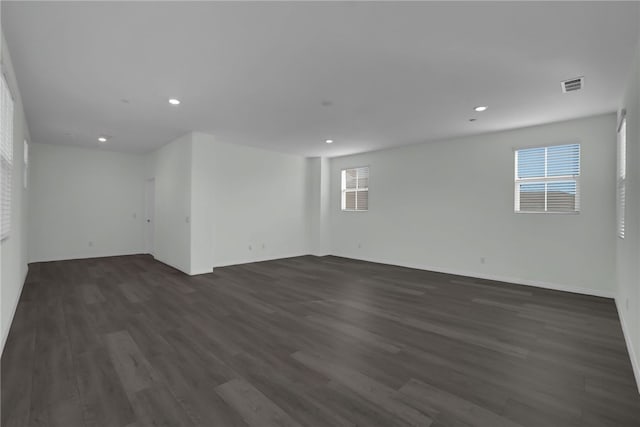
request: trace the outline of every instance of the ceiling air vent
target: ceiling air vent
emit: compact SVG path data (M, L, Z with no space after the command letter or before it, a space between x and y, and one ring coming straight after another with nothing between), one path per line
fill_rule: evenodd
M579 77L577 78L571 79L561 82L562 89L563 93L574 92L572 91L577 91L583 88L584 84L584 77Z

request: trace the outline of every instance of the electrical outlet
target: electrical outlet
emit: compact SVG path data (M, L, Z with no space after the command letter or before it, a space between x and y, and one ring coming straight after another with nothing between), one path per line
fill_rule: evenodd
M362 243L358 243L358 247L359 249L362 248Z
M133 213L132 216L135 220L137 217L137 213Z
M480 259L480 263L483 264L485 264L486 260L485 257L481 257Z
M88 244L89 247L92 247L93 245L93 241L89 241Z
M266 247L265 243L262 243L262 249L264 250Z
M248 248L249 251L253 250L252 249L252 245L249 245Z

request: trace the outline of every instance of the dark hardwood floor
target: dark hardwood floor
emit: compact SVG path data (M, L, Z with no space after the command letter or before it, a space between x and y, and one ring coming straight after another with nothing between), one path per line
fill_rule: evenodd
M509 427L640 426L640 400L613 300L330 257L303 257L215 269L214 273L190 278L146 256L119 257L32 264L2 358L2 426L261 426L464 426Z

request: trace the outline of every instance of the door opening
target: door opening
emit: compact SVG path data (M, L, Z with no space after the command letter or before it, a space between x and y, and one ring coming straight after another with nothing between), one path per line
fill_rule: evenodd
M154 255L155 210L155 177L146 181L145 198L145 236L147 253Z

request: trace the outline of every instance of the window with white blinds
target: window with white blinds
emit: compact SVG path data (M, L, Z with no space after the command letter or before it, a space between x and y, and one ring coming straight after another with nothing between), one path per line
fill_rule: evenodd
M623 117L618 131L617 148L617 226L618 236L624 239L625 235L625 220L626 198L626 175L627 177L626 168L626 117Z
M342 170L341 180L342 198L341 207L343 211L368 211L368 195L369 173L369 167L359 167Z
M14 106L10 91L3 74L0 85L0 189L1 193L0 198L0 239L4 239L9 236L11 229L11 204L12 182L13 158L13 114Z
M552 146L521 149L515 151L515 211L521 213L574 213L580 211L580 144L569 144Z
M27 189L28 185L28 181L29 153L29 145L27 141L28 140L24 140L23 147L23 181L24 189Z

